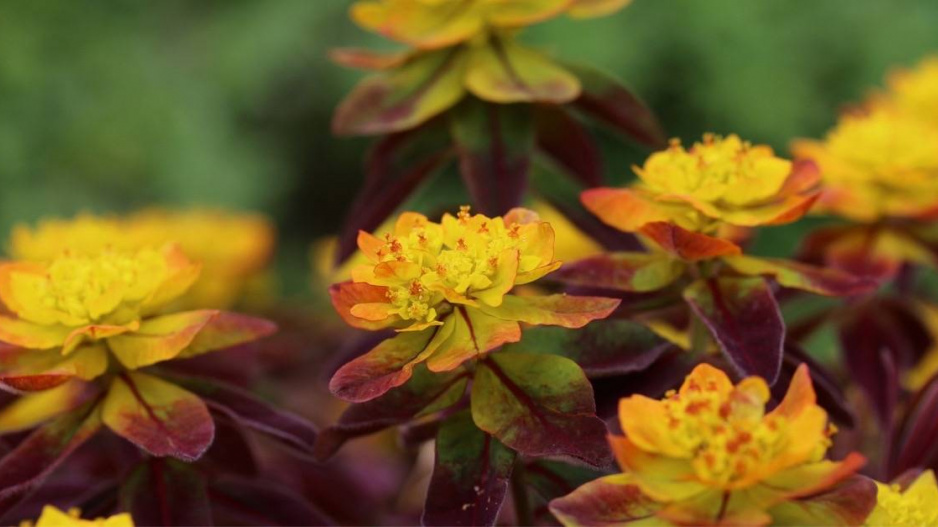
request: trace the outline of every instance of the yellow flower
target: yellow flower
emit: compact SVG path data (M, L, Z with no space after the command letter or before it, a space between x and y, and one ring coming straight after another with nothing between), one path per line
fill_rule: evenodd
M75 508L69 509L66 513L53 506L47 504L43 509L40 517L35 523L31 522L25 522L21 523L21 527L135 527L130 514L125 513L116 515L106 518L98 518L91 520L85 520L80 517L80 511Z
M608 14L628 4L632 0L371 0L354 3L351 12L353 20L364 28L421 49L433 49L454 45L490 31L503 31L535 24L565 13L578 17L597 16Z
M613 299L559 295L523 297L509 294L515 286L530 283L557 269L561 263L554 260L554 231L530 210L514 209L502 218L471 215L465 206L457 216L446 214L438 224L417 213L403 213L392 231L381 238L362 232L358 238L359 247L370 262L352 270L352 281L334 285L330 292L337 311L351 326L373 330L391 327L402 333L341 368L331 383L334 392L350 400L367 400L407 381L416 364L426 361L430 371L448 371L503 344L521 339L520 323L581 327L593 319L606 317L619 303Z
M904 113L883 105L865 113L844 115L834 129L830 131L824 141L798 141L792 146L796 158L815 160L821 171L825 190L819 202L819 210L834 213L856 221L873 222L889 217L904 218L926 218L938 215L938 127L921 120L918 115Z
M874 99L874 103L892 105L901 111L929 121L934 124L938 124L938 56L933 56L925 59L913 70L900 70L892 73L888 79L889 90Z
M913 527L933 525L938 525L938 485L933 471L928 470L923 472L904 490L897 484L888 485L877 482L878 493L876 507L866 521L866 525L873 526Z
M661 401L635 395L620 402L619 415L624 437L611 436L612 445L620 465L643 494L662 505L657 517L679 524L727 523L764 524L771 520L772 508L794 499L816 493L829 487L847 477L863 464L862 456L854 455L839 463L822 460L830 444L827 413L817 405L807 368L800 366L783 401L771 412L764 411L771 394L766 382L759 377L749 377L734 386L723 371L705 364L695 368L678 391L670 393Z
M0 265L0 299L13 316L0 315L0 340L14 348L0 350L0 384L24 391L40 391L58 386L75 377L87 380L100 376L108 369L109 355L113 354L124 368L134 369L182 356L189 356L251 340L270 333L274 327L268 322L214 310L199 310L160 315L165 306L183 295L199 276L200 266L187 258L176 245L170 244L158 250L147 248L131 251L104 249L95 254L73 254L67 251L49 262L11 262Z
M724 137L707 134L702 141L686 149L675 139L668 149L652 154L641 168L634 169L641 181L627 189L599 188L584 192L581 199L586 207L609 225L628 232L637 232L650 223L663 221L694 232L715 233L725 226L745 227L787 223L800 218L813 203L818 176L810 165L797 165L776 156L768 146L752 145L735 135Z
M178 305L189 307L228 307L237 302L260 281L273 249L274 240L273 229L263 217L257 215L228 213L211 210L199 210L175 212L152 209L124 217L81 215L69 220L44 220L34 228L24 225L16 226L11 235L9 251L13 259L40 262L48 261L67 251L73 254L94 255L107 248L130 251L146 248L157 248L171 242L178 243L184 253L201 264L206 270Z

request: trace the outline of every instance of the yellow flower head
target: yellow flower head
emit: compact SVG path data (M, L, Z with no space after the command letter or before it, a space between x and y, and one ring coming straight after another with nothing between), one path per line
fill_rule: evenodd
M877 503L876 507L866 521L866 525L875 526L913 527L929 525L938 525L938 485L933 471L927 470L920 474L907 488L903 489L897 484L888 485L877 482Z
M363 28L421 49L435 49L457 44L489 31L503 31L535 24L566 13L576 17L600 16L611 13L628 4L632 0L367 0L358 2L352 6L352 18Z
M863 461L855 458L839 464L821 460L830 444L826 411L817 405L807 368L799 367L783 401L771 412L764 411L771 394L766 382L759 377L749 377L734 385L721 370L705 364L695 368L678 391L669 392L662 401L636 395L620 401L619 416L624 437L611 436L612 445L621 466L645 495L665 505L658 515L679 522L701 523L713 518L722 506L725 517L752 523L763 523L763 516L769 508L799 496L803 496L824 488L850 474ZM730 496L724 506L724 495Z
M202 264L205 272L182 300L183 305L194 307L227 307L238 301L245 291L258 280L266 265L273 248L273 229L265 219L257 215L227 213L210 210L174 212L152 209L124 217L101 217L85 214L69 220L44 220L34 227L22 225L15 227L11 236L9 251L13 259L40 262L52 260L66 251L76 255L95 255L106 249L133 251L146 248L158 248L168 243L177 243L185 254Z
M891 74L888 79L889 91L877 98L876 103L892 105L902 111L929 121L934 124L938 125L938 57L933 56L925 59L915 69L897 71Z
M130 515L126 513L116 515L106 518L99 518L88 520L80 518L80 511L75 508L70 509L66 512L62 511L54 506L48 505L43 508L40 518L35 523L31 522L23 522L20 527L134 527L133 521Z
M934 215L938 210L938 126L931 125L914 116L885 107L878 107L867 113L845 115L823 141L799 141L792 146L796 157L814 159L821 171L825 190L819 203L819 208L857 221L874 221L887 217L922 217Z
M750 227L760 225L787 223L798 219L814 201L818 176L810 165L797 165L776 156L768 146L751 144L734 135L724 137L708 134L701 141L686 149L675 139L668 149L652 154L641 168L635 167L641 182L628 189L595 189L585 192L582 197L584 204L605 222L622 230L634 232L651 222L668 222L693 231L714 233L724 226Z
M446 213L438 225L418 213L401 214L393 232L378 238L362 232L359 237L359 246L372 263L353 269L353 281L387 288L387 304L360 304L352 308L352 315L368 319L384 318L394 316L418 326L438 324L439 306L445 302L470 305L479 300L493 306L499 306L503 297L514 285L528 283L558 268L561 262L553 262L553 231L548 223L538 221L533 212L516 209L503 218L469 214L468 207L464 207L456 217Z
M416 365L423 363L433 372L450 371L497 348L521 339L521 323L576 328L609 315L620 303L615 299L558 294L525 296L510 294L516 285L527 284L557 269L562 264L554 259L554 233L551 226L526 209L514 209L503 217L472 215L466 206L455 216L446 214L438 224L422 215L410 212L400 215L392 231L380 237L360 232L357 244L370 263L352 269L352 281L336 284L330 289L333 305L346 322L355 327L372 330L394 328L400 333L338 369L329 384L333 392L349 401L368 401L407 381Z
M0 340L28 348L46 349L61 346L65 355L87 339L93 340L137 329L142 318L153 313L185 292L198 277L200 268L192 262L174 245L168 245L160 250L148 249L125 251L106 249L95 255L65 253L47 263L16 262L0 265L0 299L18 318L0 317Z

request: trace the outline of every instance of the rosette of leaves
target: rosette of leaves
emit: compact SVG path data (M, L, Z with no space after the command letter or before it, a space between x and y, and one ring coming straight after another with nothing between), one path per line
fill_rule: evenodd
M64 494L94 508L96 497L105 500L101 507L120 498L122 508L147 524L206 524L206 490L195 462L201 460L214 442L222 442L221 452L233 441L229 428L257 430L308 456L317 432L306 421L277 409L242 390L218 381L171 376L166 363L179 359L194 359L207 353L255 341L276 331L275 324L259 318L218 310L177 311L172 306L198 278L201 269L172 244L160 247L126 251L106 247L96 254L64 253L50 261L17 261L0 264L0 299L9 311L0 317L0 388L19 394L0 409L0 435L5 440L0 459L0 517L34 494L52 500L62 499L54 484L45 495L42 483L76 452L90 452L91 458L117 472L113 480L95 475L87 483L83 469L71 470L65 481L80 482L81 491ZM99 448L79 449L94 438ZM236 472L240 465L232 462L227 467ZM272 490L256 499L276 495Z
M476 209L490 216L499 215L520 204L526 190L533 158L545 157L586 187L601 185L601 156L582 118L607 125L644 145L659 146L665 138L653 114L616 79L585 66L557 61L520 43L516 35L524 27L565 13L578 18L609 14L629 2L621 0L532 0L441 2L382 0L357 2L352 8L352 18L362 27L408 45L406 50L389 56L361 50L336 50L332 57L342 65L376 71L357 86L337 108L332 125L335 134L380 136L367 157L365 182L340 235L337 258L340 262L354 252L357 231L374 231L425 179L455 160Z

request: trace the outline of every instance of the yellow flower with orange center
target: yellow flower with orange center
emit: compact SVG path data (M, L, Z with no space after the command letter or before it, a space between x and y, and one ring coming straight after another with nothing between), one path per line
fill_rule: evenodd
M336 309L351 326L367 329L393 328L402 333L340 369L331 385L339 395L355 400L369 399L408 380L414 365L425 361L431 371L448 371L503 344L521 339L520 322L580 327L591 320L607 316L619 301L611 299L560 295L521 297L509 293L515 286L530 283L557 269L561 263L554 260L554 233L549 224L540 221L534 212L516 208L503 217L491 218L470 214L466 206L455 216L446 214L438 224L417 213L402 213L392 232L378 237L362 232L357 242L370 263L352 269L352 281L334 285L331 292Z
M21 523L20 527L135 527L130 514L125 513L119 514L106 518L86 519L82 519L79 510L75 508L70 509L66 512L48 504L42 510L40 517L35 523L31 522L25 522Z
M833 213L856 221L872 222L886 218L926 218L938 215L938 127L922 120L916 115L904 113L888 107L878 107L866 113L844 115L824 141L798 141L792 146L795 157L814 160L820 168L825 189L819 202L819 210Z
M368 0L355 3L351 11L352 18L362 27L398 41L423 49L434 49L457 44L489 31L503 31L535 24L566 13L576 17L598 16L610 13L628 4L632 0Z
M889 485L877 482L878 491L877 496L877 505L864 525L875 526L914 527L930 525L938 525L938 485L933 471L925 470L910 484L905 489L897 484Z
M734 385L723 371L704 364L696 367L677 391L669 392L662 401L635 395L620 401L619 417L624 436L609 436L620 465L632 484L638 487L644 496L661 506L655 514L658 518L679 524L766 524L772 519L773 509L792 500L825 490L852 474L865 460L853 453L843 462L824 461L823 457L829 446L831 432L825 411L815 403L815 395L807 368L801 365L794 376L786 396L774 410L766 412L765 407L770 398L769 385L760 377L749 377Z
M98 216L84 214L68 220L44 220L35 227L20 225L13 230L8 250L14 259L41 262L52 260L67 251L73 254L94 255L108 248L131 251L146 248L157 248L171 242L177 243L185 254L202 265L206 271L177 304L189 307L229 307L260 286L264 271L273 249L274 239L273 230L268 221L259 215L229 213L211 210L198 210L174 212L150 209L124 217Z
M649 223L666 222L687 230L712 234L725 227L748 227L788 223L801 217L815 200L818 176L810 165L798 165L776 156L768 146L751 144L734 135L724 137L708 134L701 141L686 149L675 139L667 150L653 153L642 166L634 169L640 180L626 189L599 188L586 191L581 198L585 206L607 224L628 232L638 232Z

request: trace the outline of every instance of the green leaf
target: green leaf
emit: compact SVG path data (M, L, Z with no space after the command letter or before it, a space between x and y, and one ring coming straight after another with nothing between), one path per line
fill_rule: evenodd
M461 47L420 54L394 70L369 77L359 84L337 108L332 123L334 133L341 135L377 135L414 128L456 104L466 94L463 84L466 56Z
M596 417L592 388L583 371L571 360L560 356L524 353L496 353L478 365L471 393L471 408L474 421L483 430L493 435L508 446L524 454L535 456L570 456L595 466L605 466L611 462L610 450L606 442L607 430L604 423Z
M566 284L634 292L647 292L659 290L671 284L683 274L686 268L686 263L667 254L655 253L621 252L604 254L565 264L551 276L551 280L556 280Z

